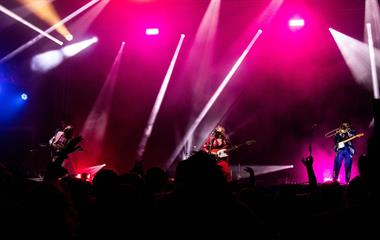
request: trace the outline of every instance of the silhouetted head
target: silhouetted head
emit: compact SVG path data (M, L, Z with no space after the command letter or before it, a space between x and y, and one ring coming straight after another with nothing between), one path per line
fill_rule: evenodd
M178 187L186 190L197 191L219 191L225 188L227 183L221 168L217 165L215 157L211 155L201 151L202 152L197 152L187 159L179 163L177 167L176 174L176 183Z
M102 169L96 174L93 180L94 192L97 198L100 197L112 197L111 194L114 194L119 184L119 180L117 174L113 171L109 169Z
M146 183L149 189L153 192L159 192L163 190L167 180L167 176L164 170L160 168L156 167L154 168L148 169L146 176Z
M84 172L85 173L81 173L80 178L84 181L88 181L90 176L89 174Z

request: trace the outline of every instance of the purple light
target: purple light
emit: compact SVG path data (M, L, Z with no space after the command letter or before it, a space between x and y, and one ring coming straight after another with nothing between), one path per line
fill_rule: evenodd
M304 19L296 18L292 18L294 19L290 19L288 24L291 29L298 29L302 28L305 24L305 23Z
M146 35L158 35L159 33L159 29L157 28L147 28L146 31Z

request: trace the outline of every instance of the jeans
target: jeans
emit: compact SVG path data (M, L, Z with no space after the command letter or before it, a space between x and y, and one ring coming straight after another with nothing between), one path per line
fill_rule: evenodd
M350 153L349 149L343 149L338 151L335 158L334 165L333 178L335 182L338 178L339 174L339 172L344 158L345 162L345 174L346 178L345 179L347 184L349 182L350 178L352 163L352 156Z

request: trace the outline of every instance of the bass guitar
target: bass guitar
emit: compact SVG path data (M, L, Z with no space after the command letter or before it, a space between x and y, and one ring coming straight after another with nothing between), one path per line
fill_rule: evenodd
M364 133L361 133L357 134L344 140L337 143L334 148L335 148L335 151L339 151L338 150L343 148L345 147L345 143L346 143L352 140L357 138L365 136L364 135Z

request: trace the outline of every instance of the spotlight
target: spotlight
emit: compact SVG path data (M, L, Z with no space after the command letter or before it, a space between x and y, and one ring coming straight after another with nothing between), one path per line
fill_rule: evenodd
M302 19L297 17L295 18L290 19L288 23L289 27L293 30L297 30L303 27L304 27L305 23L304 19Z
M146 31L146 35L158 35L159 33L159 29L157 28L147 28Z
M73 36L72 34L69 34L65 36L65 39L68 41L72 41L74 37Z
M67 46L62 49L62 52L65 57L71 57L75 55L88 47L94 43L95 43L99 40L98 39L97 37L93 37L89 39L84 41L83 41L70 45Z
M20 97L21 97L22 100L26 101L28 99L28 95L26 93L22 93Z
M85 49L98 41L97 37L94 37L83 41L68 45L63 48L58 50L54 50L38 54L33 57L31 61L31 69L36 72L46 72L56 67L63 62L65 58L73 57L74 56Z

